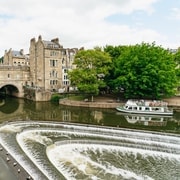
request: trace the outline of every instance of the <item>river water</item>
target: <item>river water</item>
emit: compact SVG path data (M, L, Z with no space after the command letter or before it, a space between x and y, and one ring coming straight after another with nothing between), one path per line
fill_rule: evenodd
M39 103L20 99L11 98L7 98L0 101L0 142L28 172L32 175L34 179L85 179L89 180L104 179L160 179L168 179L175 180L180 177L180 113L175 112L172 117L125 116L113 109L95 109L71 107L62 106L48 102L43 102Z

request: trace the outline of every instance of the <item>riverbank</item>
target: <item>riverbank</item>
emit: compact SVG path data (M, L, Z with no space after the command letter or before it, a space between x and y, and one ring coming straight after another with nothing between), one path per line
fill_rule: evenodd
M120 102L115 102L114 100L110 100L98 101L96 100L92 102L88 101L79 101L67 99L62 99L58 102L60 103L58 104L70 106L83 107L98 108L114 108L121 104Z
M112 97L96 97L93 102L89 101L86 99L82 100L84 101L73 100L66 98L64 99L60 99L59 104L62 105L71 106L82 107L99 108L108 108L113 109L120 105L122 105L126 102L125 101L121 101L116 99ZM168 106L174 109L174 110L179 112L180 110L180 96L176 96L174 97L163 99L164 101L168 102Z

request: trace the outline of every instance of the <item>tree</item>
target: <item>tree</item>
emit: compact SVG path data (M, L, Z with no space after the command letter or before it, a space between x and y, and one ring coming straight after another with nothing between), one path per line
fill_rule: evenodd
M125 48L121 55L116 59L114 67L115 67L115 77L113 81L117 88L124 88L124 93L127 98L159 98L163 95L169 96L174 94L174 90L177 84L177 77L175 71L175 64L173 56L168 50L166 50L159 46L156 46L155 43L150 44L142 43L143 44L132 46L128 46L128 48Z
M3 63L3 57L0 58L0 63Z
M178 50L174 55L174 57L176 65L176 73L178 81L178 87L177 88L180 92L180 49L178 49Z
M68 73L72 85L77 87L80 92L92 95L92 102L93 100L93 95L96 95L99 93L99 88L107 86L106 85L103 80L103 79L108 73L109 68L110 70L111 64L111 59L108 53L103 52L100 48L95 48L97 49L89 50L81 50L76 54L74 64L76 65L76 69L73 70L69 72Z
M114 90L116 86L116 85L113 80L116 79L115 72L114 74L116 67L116 63L115 63L119 57L126 48L127 50L128 46L123 46L121 45L113 47L112 45L107 45L104 47L104 51L110 54L110 55L112 59L112 65L110 71L109 69L109 74L105 77L105 81L108 87L112 90Z

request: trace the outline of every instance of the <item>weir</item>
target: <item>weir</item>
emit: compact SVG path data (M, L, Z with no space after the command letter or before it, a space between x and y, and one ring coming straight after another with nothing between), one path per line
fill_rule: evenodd
M177 179L180 175L179 168L180 170L180 136L173 134L159 133L118 128L112 128L96 126L71 124L52 122L44 122L23 121L19 122L10 122L0 126L0 142L27 171L34 176L34 179L101 179L123 179L127 178L140 179Z

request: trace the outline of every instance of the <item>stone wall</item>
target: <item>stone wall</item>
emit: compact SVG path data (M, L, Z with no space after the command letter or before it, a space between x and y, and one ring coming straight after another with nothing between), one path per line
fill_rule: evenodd
M76 101L71 100L67 99L60 99L59 104L64 105L71 106L84 107L99 108L111 108L113 109L120 105L121 104L113 101L111 101L109 100L105 102L95 102L97 101L92 102Z

